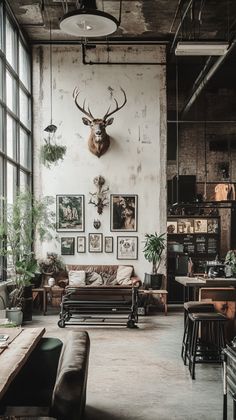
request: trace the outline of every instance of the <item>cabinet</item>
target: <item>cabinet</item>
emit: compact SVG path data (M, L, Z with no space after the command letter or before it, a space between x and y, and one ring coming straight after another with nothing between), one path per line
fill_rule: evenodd
M169 216L167 222L167 266L169 302L174 303L179 303L183 302L182 289L181 285L177 284L174 279L176 275L186 275L188 270L188 258L191 257L194 265L194 273L204 273L206 268L206 262L214 260L219 253L220 249L220 217L200 216L190 216L186 217L182 216Z

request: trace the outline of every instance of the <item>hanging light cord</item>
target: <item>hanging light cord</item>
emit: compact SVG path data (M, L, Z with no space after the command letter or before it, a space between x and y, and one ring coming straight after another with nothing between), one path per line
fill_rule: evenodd
M51 19L50 22L50 54L49 58L50 70L50 101L51 105L50 116L51 114L50 124L52 124L52 44L51 40L52 42L51 25Z

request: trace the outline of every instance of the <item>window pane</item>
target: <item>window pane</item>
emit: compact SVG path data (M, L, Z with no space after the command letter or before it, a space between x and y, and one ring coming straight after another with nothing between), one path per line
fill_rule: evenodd
M12 164L8 162L7 165L7 200L8 204L13 204L16 193L17 188L16 186L17 178L16 167L12 165Z
M3 160L1 156L0 159L0 198L3 194ZM0 206L0 211L1 209L1 204Z
M3 109L0 105L0 150L3 150Z
M30 136L22 129L20 129L20 164L25 167L29 169L31 169L31 145Z
M8 115L7 116L7 128L6 132L7 136L6 135L7 145L7 155L12 158L16 159L16 124L13 118Z
M30 91L30 60L29 55L24 47L20 41L19 44L19 75L20 79L27 89Z
M6 41L6 58L10 65L16 70L16 38L16 33L12 26L7 17L6 18L6 25L5 29Z
M27 174L22 171L20 171L20 190L21 192L25 192L28 191L28 178Z
M31 127L31 116L30 101L27 95L20 89L20 119L23 124L28 128L30 129Z
M9 109L14 112L16 113L16 83L15 79L11 76L9 72L7 70L6 75L6 103Z

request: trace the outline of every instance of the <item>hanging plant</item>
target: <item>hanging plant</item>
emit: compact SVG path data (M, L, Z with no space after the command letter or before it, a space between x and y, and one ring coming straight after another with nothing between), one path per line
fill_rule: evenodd
M51 108L50 113L50 123L44 130L48 135L47 140L45 137L44 140L45 144L41 146L40 151L40 159L44 166L50 169L52 164L57 164L59 160L63 160L66 152L66 146L58 145L55 141L55 134L57 129L56 125L52 124L52 105L53 101L52 90L52 53L51 30L51 20L50 23L50 53L49 57L50 71L50 104Z
M41 163L42 161L43 165L50 169L52 164L57 164L59 160L63 160L66 152L66 146L62 146L55 143L54 139L55 133L57 129L56 125L50 124L52 125L47 126L44 131L48 132L48 139L44 139L45 143L41 148L40 153ZM54 141L54 143L51 143L51 141Z

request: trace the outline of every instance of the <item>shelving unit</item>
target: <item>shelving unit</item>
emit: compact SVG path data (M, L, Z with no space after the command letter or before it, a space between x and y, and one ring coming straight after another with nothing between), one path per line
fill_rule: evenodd
M168 263L168 284L169 302L174 303L183 303L183 293L181 286L175 282L175 275L186 275L188 270L188 258L191 257L194 265L194 271L200 273L205 273L206 262L214 260L219 253L220 249L220 216L169 216L167 220L167 241Z

